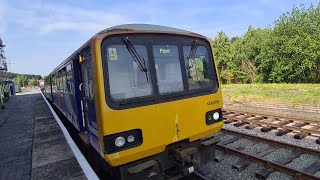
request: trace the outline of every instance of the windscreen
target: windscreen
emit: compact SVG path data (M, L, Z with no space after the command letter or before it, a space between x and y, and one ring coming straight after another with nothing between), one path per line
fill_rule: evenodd
M213 58L210 45L206 40L187 36L168 35L156 34L149 35L143 34L136 35L119 35L107 38L103 41L102 50L105 79L106 94L113 102L128 102L136 100L153 100L156 98L184 95L188 96L193 93L204 92L213 93L218 87Z
M126 99L151 95L152 93L151 81L145 76L149 76L150 72L148 65L148 61L147 50L146 46L142 45L134 45L134 47L137 52L145 61L147 68L147 72L144 72L139 69L137 62L135 62L133 58L130 54L125 45L111 45L107 47L108 59L107 58L108 63L109 80L110 88L110 93L112 98L117 100L122 99Z

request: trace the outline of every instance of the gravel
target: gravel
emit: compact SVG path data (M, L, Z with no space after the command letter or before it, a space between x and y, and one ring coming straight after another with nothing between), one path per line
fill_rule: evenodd
M220 142L224 142L229 140L230 139L234 138L235 136L227 134L228 135L223 134L219 136L216 137L219 138L220 138Z
M309 166L319 158L316 156L311 155L307 154L303 154L301 155L288 164L287 165L287 166L298 170L302 170Z
M223 160L219 162L211 162L202 168L205 172L209 172L207 176L212 179L227 179L225 180L238 179L242 180L251 179L258 179L255 177L255 173L260 171L263 167L262 165L255 163L251 163L248 167L243 170L239 172L234 169L232 169L232 165L242 160L241 158L233 155L223 154L223 151L216 150L216 156L224 156ZM275 133L278 130L273 130L269 132L265 133L261 132L261 128L257 128L250 130L245 129L244 126L238 127L234 127L232 123L230 124L226 124L224 128L256 136L297 145L303 147L311 148L320 150L320 145L316 144L315 141L317 138L309 136L301 140L295 140L293 137L295 133L289 133L283 136L276 136ZM236 141L227 145L228 147L232 148L236 148L244 146L248 146L243 151L252 155L261 153L269 149L271 146L267 144L258 141L255 145L253 141L246 139L240 139ZM293 167L298 170L302 170L310 165L320 157L318 157L306 154L303 154L288 164L288 166ZM273 161L287 156L292 153L292 150L288 148L280 148L265 156L264 157L265 159ZM278 172L274 172L269 175L267 179L285 179L292 179L293 177L284 173ZM236 136L232 135L221 133L214 135L219 138L220 138L221 142L224 142L235 137ZM315 174L320 177L320 171Z
M263 143L258 143L250 147L245 149L243 152L247 153L251 155L253 155L258 154L265 151L271 147L267 144Z
M246 139L240 139L232 143L226 145L226 147L228 147L234 149L245 146L252 146L253 144L254 143L250 140Z
M314 175L320 177L320 171L319 171L314 174Z
M216 150L215 152L215 156L219 157L224 155L223 151L219 150Z
M218 163L214 162L212 162L206 165L203 169L205 171L209 171L208 175L205 176L211 179L212 179L235 180L233 179L245 180L249 179L256 180L255 173L260 171L263 167L261 165L254 163L250 164L247 168L239 172L234 169L232 169L232 165L240 161L240 158L236 156L231 155L227 155L224 160Z
M269 160L270 161L274 161L287 156L287 155L291 154L292 151L289 149L280 148L278 149L277 149L271 153L263 157L263 159Z
M288 175L287 174L276 171L276 172L271 173L267 178L267 180L289 180L293 179L293 177Z
M251 130L245 129L244 126L239 127L235 127L231 122L230 124L225 124L223 128L239 132L256 136L278 141L296 145L302 147L309 148L313 149L320 150L320 145L315 142L317 138L318 137L308 136L300 140L294 139L293 136L297 133L289 133L285 135L281 136L276 136L275 133L278 130L274 130L266 133L262 132L261 133L260 127L255 128Z

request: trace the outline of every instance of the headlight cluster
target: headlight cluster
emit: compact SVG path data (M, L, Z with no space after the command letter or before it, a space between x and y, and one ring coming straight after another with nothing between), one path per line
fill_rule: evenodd
M222 111L221 109L217 109L217 110L210 111L206 113L206 124L209 125L222 121L223 117L222 119Z
M142 131L139 129L135 129L133 130L127 131L115 134L109 135L104 137L104 152L107 154L109 154L121 151L127 149L135 147L141 145L143 140L142 139Z

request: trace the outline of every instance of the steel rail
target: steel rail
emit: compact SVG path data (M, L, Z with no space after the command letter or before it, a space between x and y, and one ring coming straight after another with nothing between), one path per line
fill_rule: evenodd
M320 119L318 120L303 119L301 118L288 117L275 115L266 114L256 113L245 111L234 110L228 109L223 109L223 111L228 112L232 112L237 113L241 115L241 114L245 115L244 114L255 116L267 117L271 117L275 119L283 119L291 121L295 121L306 122L320 125Z
M219 145L219 142L216 146L218 150L219 149L225 151L225 152L233 154L237 156L240 156L249 160L253 162L257 162L264 165L265 167L283 172L285 172L297 178L301 179L317 179L319 180L320 178L312 174L310 174L300 170L293 169L285 165L279 163L264 159L260 157L242 152L242 151L238 150L228 147L225 145ZM254 140L260 142L264 141L277 147L282 147L291 148L297 151L298 151L309 154L315 154L319 157L320 152L319 150L311 149L290 144L273 140L255 136L231 130L223 129L222 128L222 132L228 134L239 136L243 138Z
M241 122L248 124L250 124L256 126L264 126L268 127L281 128L285 130L288 130L297 132L306 133L310 135L314 135L319 136L320 134L320 119L319 121L315 120L308 120L296 118L287 117L270 115L254 113L242 111L228 110L224 110L225 118L226 119L230 121ZM300 127L292 126L287 125L292 122L305 123ZM312 126L312 127L308 129L303 127L310 124L317 124ZM280 121L277 123L272 123L275 121ZM265 121L263 120L268 120L269 118L269 121Z

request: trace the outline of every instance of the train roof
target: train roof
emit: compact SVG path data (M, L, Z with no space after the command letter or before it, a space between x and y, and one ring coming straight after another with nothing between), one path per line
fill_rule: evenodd
M125 24L123 25L119 25L108 28L105 29L96 34L94 37L107 33L119 31L119 32L124 31L162 31L175 33L188 34L197 34L192 32L176 28L164 26L159 25L145 24ZM198 33L197 35L199 35Z
M176 28L158 25L148 24L122 24L124 25L119 25L107 28L101 31L96 34L86 42L78 49L65 60L54 69L49 75L58 70L68 62L71 60L87 47L92 39L94 39L100 36L108 33L126 31L126 32L131 31L138 31L157 32L162 32L173 33L189 35L195 35L205 37L201 35L193 32L180 29Z

